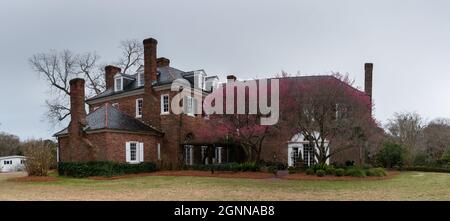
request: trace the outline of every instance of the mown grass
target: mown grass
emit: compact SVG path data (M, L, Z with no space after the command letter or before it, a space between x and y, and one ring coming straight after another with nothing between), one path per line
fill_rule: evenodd
M22 183L7 181L3 174L0 174L0 200L450 200L450 174L442 173L408 172L403 172L391 179L381 180L325 181L288 180L266 179L262 180L223 178L199 177L150 176L111 180L102 180L80 179L62 177L57 181L38 183Z

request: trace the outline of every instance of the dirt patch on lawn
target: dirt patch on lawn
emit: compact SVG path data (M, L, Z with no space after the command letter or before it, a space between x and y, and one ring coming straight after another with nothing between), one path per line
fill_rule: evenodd
M60 179L56 177L45 176L47 177L31 176L24 176L22 177L18 177L10 178L6 181L15 182L52 182L57 181Z
M340 181L350 181L359 180L363 181L368 180L381 180L390 179L398 175L400 173L397 171L389 171L387 176L379 177L374 176L366 177L355 177L345 176L339 177L331 175L320 177L313 175L307 175L304 173L300 173L290 174L286 176L280 177L281 179L292 180L319 180Z

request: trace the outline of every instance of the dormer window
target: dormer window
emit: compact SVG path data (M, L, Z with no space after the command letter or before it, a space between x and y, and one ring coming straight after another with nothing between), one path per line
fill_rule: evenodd
M140 86L144 86L145 82L144 73L138 73L138 84L139 88Z
M115 78L114 83L115 81L115 85L114 88L116 92L118 91L122 91L123 89L123 79L120 75L116 75Z
M195 83L197 84L198 88L202 89L203 90L207 89L206 88L205 80L205 76L202 72L198 72L194 74Z

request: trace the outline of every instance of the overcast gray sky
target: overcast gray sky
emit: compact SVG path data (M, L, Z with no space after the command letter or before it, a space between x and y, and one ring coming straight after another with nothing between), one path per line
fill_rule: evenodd
M396 111L415 111L429 120L438 117L450 117L450 12L450 1L386 0L369 1L357 0L274 1L254 0L234 0L220 1L204 0L156 1L80 0L74 1L52 0L20 0L8 1L0 0L0 131L19 135L22 139L33 138L48 138L59 129L51 127L44 119L47 85L29 67L28 58L34 54L52 49L68 49L78 52L95 51L101 55L103 62L115 61L119 55L118 43L124 39L141 39L152 37L158 39L158 56L170 57L172 66L184 70L205 69L207 73L222 76L233 73L240 78L247 78L272 76L282 70L293 73L299 71L304 74L327 74L333 71L348 73L356 80L356 86L363 88L363 63L374 62L374 90L375 114L378 121L385 122Z

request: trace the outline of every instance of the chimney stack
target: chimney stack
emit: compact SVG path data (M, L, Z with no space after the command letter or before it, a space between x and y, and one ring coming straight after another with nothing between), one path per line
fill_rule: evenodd
M158 127L160 126L160 105L157 97L153 89L153 85L157 80L157 40L152 38L148 38L143 41L144 47L144 79L145 83L144 87L143 108L143 113L142 120L146 123L153 126Z
M370 98L372 101L372 91L373 73L373 63L366 63L365 66L365 86L364 88L365 92Z
M68 128L69 140L69 149L66 150L68 154L66 160L69 161L73 161L81 158L78 151L82 146L82 130L86 123L85 98L85 79L76 78L69 81L70 87L70 106L71 120Z
M114 87L114 77L116 74L121 72L121 69L117 67L110 65L106 66L105 67L105 73L106 89L113 89Z
M74 79L73 79L69 82L70 86L70 102L71 118L71 122L70 124L79 122L83 124L87 123L86 122L85 100L85 80L80 78L76 78Z
M170 60L164 57L161 57L157 59L157 67L165 67L170 65Z
M236 81L237 79L235 75L228 75L227 78L227 83L231 83Z

